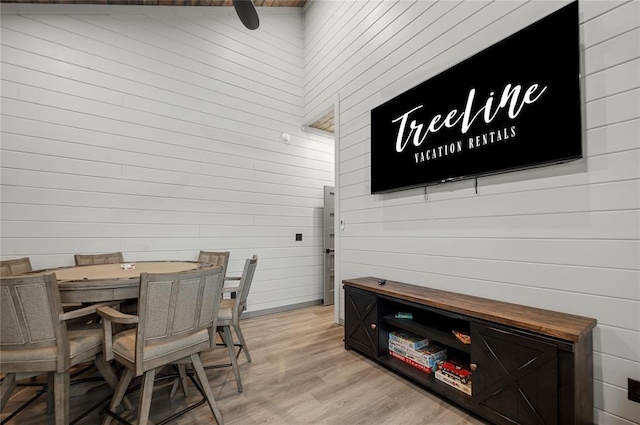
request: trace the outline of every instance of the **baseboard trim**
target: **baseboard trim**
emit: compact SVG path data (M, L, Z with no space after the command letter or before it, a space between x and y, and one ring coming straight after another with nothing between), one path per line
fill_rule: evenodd
M322 300L314 300L316 301L311 301L300 303L277 307L262 310L252 311L245 311L241 317L242 319L262 316L303 308L318 305L322 305Z

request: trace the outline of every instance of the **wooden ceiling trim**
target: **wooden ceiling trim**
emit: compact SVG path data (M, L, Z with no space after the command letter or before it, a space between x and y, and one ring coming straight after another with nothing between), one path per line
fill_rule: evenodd
M332 110L308 126L310 127L325 131L330 133L334 133L334 113Z
M219 7L233 7L232 0L0 0L0 3L27 3L50 4L95 4L118 5L146 5L155 6L159 5L164 6L196 6ZM256 7L303 7L308 0L254 0L253 2Z

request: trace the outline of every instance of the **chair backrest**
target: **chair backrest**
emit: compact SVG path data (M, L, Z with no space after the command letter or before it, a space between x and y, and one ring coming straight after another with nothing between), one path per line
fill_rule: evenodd
M0 261L0 276L13 276L18 275L32 271L32 268L29 257L25 257L23 258Z
M65 322L59 319L62 309L55 273L37 276L0 278L0 351L19 350L26 352L48 348L56 350L56 360L36 362L25 361L19 365L14 364L10 365L2 363L2 355L0 355L0 368L3 373L25 371L57 371L61 372L67 369L69 360L68 347L64 342L67 337Z
M112 264L123 263L123 256L122 252L112 252L114 253L96 254L74 254L75 264L79 266L83 265L106 264Z
M234 307L236 311L235 318L239 318L239 316L246 308L246 303L257 265L258 257L254 254L251 259L246 260L242 275L239 284Z
M204 251L200 251L198 259L198 262L211 264L214 266L223 266L223 276L226 276L226 273L230 256L230 251L218 252Z
M136 371L146 370L151 366L142 364L147 361L153 366L153 361L145 358L144 353L153 347L187 337L208 328L210 345L215 343L215 329L220 303L223 282L222 267L218 266L199 270L176 273L156 274L141 273L140 278L140 288L138 304L138 321L136 340ZM185 357L177 351L172 361ZM163 363L167 361L167 355L163 355Z

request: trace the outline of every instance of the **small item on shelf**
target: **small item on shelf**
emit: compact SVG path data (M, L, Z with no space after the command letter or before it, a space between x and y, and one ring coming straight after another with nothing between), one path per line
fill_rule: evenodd
M453 330L452 331L453 335L464 344L471 344L471 338L469 334L461 331Z
M401 356L411 361L404 361L409 364L416 363L422 366L418 368L430 374L436 368L437 362L446 359L447 355L447 350L439 345L431 343L427 346L423 346L419 348L412 348L413 344L409 344L406 339L390 334L389 337L389 350L391 355L397 358ZM421 343L429 340L424 340L419 342Z
M394 351L390 350L389 353L391 356L404 362L405 363L410 365L426 373L431 373L432 369L413 360L405 356Z
M472 383L470 380L466 383L462 383L462 382L452 378L444 373L440 370L437 370L434 374L435 378L440 381L456 389L461 391L470 396L472 395Z
M440 351L433 353L427 352L427 348L423 348L417 351L398 346L390 342L389 347L389 351L391 355L397 358L400 356L404 358L402 360L409 364L416 364L421 365L418 368L427 373L430 373L435 370L438 359L442 359L446 357L446 350L440 349Z
M389 341L394 341L398 345L404 346L411 349L416 350L426 346L429 344L429 339L421 337L408 332L402 331L395 331L389 333Z
M471 371L451 361L442 361L437 363L437 370L441 372L445 375L455 380L465 384L471 380Z
M471 371L470 361L469 357L450 356L447 360L448 361L456 366L459 366L464 369Z
M433 370L435 370L437 366L437 362L443 360L447 358L447 349L434 343L430 343L427 347L424 347L418 350L417 361L422 362L426 365Z
M409 312L398 312L396 313L395 314L395 318L398 319L408 319L412 320L413 318L413 314Z

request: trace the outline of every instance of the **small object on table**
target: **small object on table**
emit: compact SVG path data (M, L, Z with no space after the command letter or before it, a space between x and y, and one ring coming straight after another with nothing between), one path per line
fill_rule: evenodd
M121 269L126 270L134 270L135 268L135 264L133 263L125 263L121 264Z
M386 279L382 279L378 280L378 285L382 285L386 283Z

